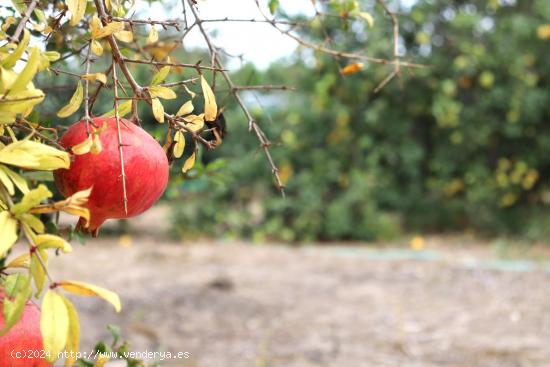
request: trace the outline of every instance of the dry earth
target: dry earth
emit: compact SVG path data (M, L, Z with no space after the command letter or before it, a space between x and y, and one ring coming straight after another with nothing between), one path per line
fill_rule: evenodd
M156 238L128 239L111 238L87 242L85 246L76 245L73 254L52 259L54 277L87 281L116 290L123 300L123 310L119 315L101 301L89 298L76 300L83 322L83 349L90 349L96 340L109 336L103 325L110 323L120 325L135 351L153 351L190 352L190 359L165 361L162 365L214 367L282 366L295 367L320 366L400 366L506 367L527 366L550 366L550 274L540 259L546 255L529 255L537 261L499 261L489 248L438 238L430 239L424 251L329 245L295 247L222 242L178 243Z

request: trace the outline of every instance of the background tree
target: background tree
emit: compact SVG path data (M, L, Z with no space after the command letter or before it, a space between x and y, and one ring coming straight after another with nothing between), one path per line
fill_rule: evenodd
M116 163L119 167L123 196L118 203L127 207L124 153L126 144L122 138L121 125L126 114L136 124L152 125L140 117L148 109L156 122L163 124L164 149L170 160L182 159L177 164L184 173L190 173L197 160L200 146L209 151L222 144L225 131L223 108L229 96L245 116L248 128L258 140L268 163L277 190L284 195L283 179L270 150L271 142L244 101L244 91L288 89L284 86L237 84L224 66L224 50L214 43L207 30L207 24L215 22L263 22L271 25L306 48L342 61L341 73L345 75L361 71L366 63L384 65L384 76L378 80L376 90L380 90L407 69L423 67L402 59L399 50L399 21L383 1L377 3L391 23L391 54L387 59L367 55L358 48L335 47L329 38L321 43L301 37L301 32L311 27L322 30L336 21L347 35L350 25L373 26L373 18L357 1L339 0L312 2L315 14L312 19L291 20L273 18L280 10L277 1L270 0L267 6L256 1L261 18L252 20L234 19L205 19L200 16L196 0L185 0L181 2L182 20L140 19L132 16L133 2L121 0L14 1L1 7L0 67L0 242L2 311L4 323L0 333L5 336L18 323L31 296L42 301L40 324L45 360L54 363L65 350L65 365L73 365L78 357L80 329L77 312L65 294L102 297L120 311L120 298L112 291L77 281L55 279L48 267L48 255L72 251L66 237L74 235L73 231L57 227L52 214L63 211L82 218L85 227L90 220L89 199L93 188L88 188L62 200L52 201L53 189L45 184L52 176L47 172L69 168L75 156L90 154L100 155L104 144L101 126L95 126L93 116L113 117L117 126L119 155ZM193 63L182 63L173 56L184 38L195 28L203 37L208 56ZM81 117L86 126L86 137L75 145L66 148L58 143L60 119ZM62 107L56 105L55 90L71 90L70 96L65 96ZM28 248L19 256L11 256L20 237ZM59 75L69 77L69 85L59 86L54 82ZM101 99L112 102L109 111L96 103ZM169 100L178 100L178 106L170 105Z

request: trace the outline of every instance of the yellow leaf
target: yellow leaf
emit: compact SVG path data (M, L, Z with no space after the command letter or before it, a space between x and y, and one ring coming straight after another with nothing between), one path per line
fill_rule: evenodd
M170 71L170 66L163 66L153 77L151 83L151 85L157 85L161 83L165 80L168 75Z
M170 99L174 99L177 97L175 92L174 92L170 89L166 87L160 86L152 86L150 87L149 88L149 93L153 99L154 98Z
M101 56L103 53L103 48L100 42L96 40L92 40L91 44L91 48L93 53L98 56Z
M9 249L14 245L17 239L17 221L12 217L10 213L6 211L2 211L0 214L0 258L4 256Z
M100 356L97 361L94 365L93 367L104 367L107 362L109 362L109 357L105 356Z
M99 297L105 300L114 306L116 312L120 312L121 308L120 297L115 293L106 289L93 285L82 282L74 281L61 281L56 283L66 291L76 295L85 296L90 296Z
M1 168L6 167L2 165L0 167L0 182L8 192L9 195L13 196L15 193L15 188L13 183L10 179L9 177Z
M128 100L123 102L118 105L118 109L119 117L123 117L129 113L131 112L132 106L132 100ZM101 116L102 117L115 117L115 111L113 108L112 110L108 112Z
M23 37L14 51L2 60L2 66L6 68L6 69L10 69L14 67L16 63L21 57L26 49L29 43L30 37L30 32L26 29L24 29Z
M38 205L42 201L48 198L52 198L52 194L45 185L41 184L36 188L31 190L23 196L22 200L11 208L11 212L15 215L23 214L23 213L27 212L32 208Z
M65 362L65 367L72 367L77 360L77 353L80 347L80 324L78 314L73 304L66 298L64 298L65 305L67 309L68 313L69 323L67 339L66 348L65 348L68 353L68 357Z
M37 72L41 57L39 47L33 47L30 52L28 61L24 68L13 83L9 89L8 94L16 93L27 89L28 85L34 77Z
M83 17L86 9L87 1L88 0L66 0L66 3L72 15L71 18L70 25L73 26L77 25Z
M159 37L157 29L153 26L152 26L147 39L147 44L157 43Z
M78 110L82 102L83 98L83 87L81 82L79 80L76 90L68 104L61 109L57 114L57 116L62 118L70 116Z
M183 86L186 91L191 97L193 100L196 95L196 93L192 91L184 84Z
M186 115L194 111L194 107L191 99L190 101L188 101L182 105L176 114L176 116L181 116Z
M205 102L204 112L206 121L212 121L216 120L217 116L217 106L215 96L212 90L208 84L203 76L201 76L201 84L204 96Z
M69 330L69 313L65 301L65 297L50 289L46 293L43 300L41 308L41 317L40 324L43 341L43 346L48 362L52 363L56 361L59 353L63 351L67 343L67 338Z
M34 239L34 243L38 248L43 249L53 248L62 250L64 253L68 253L72 252L72 246L66 241L62 238L51 234L39 234Z
M107 79L105 74L101 73L92 73L90 74L85 74L81 75L81 79L85 80L94 81L96 80L103 84L105 84L107 83Z
M94 16L90 24L91 31L92 35L92 39L96 40L124 30L124 22L113 22L109 23L104 27L101 26L101 22L97 16Z
M187 125L191 130L195 132L201 130L204 126L204 114L199 114L201 115L189 115L182 118L188 123Z
M161 123L164 123L164 109L162 104L158 98L153 98L152 101L152 106L153 114L156 120Z
M15 117L19 114L24 114L35 105L41 102L44 98L44 93L38 89L30 89L13 94L0 96L0 123L10 123L15 122Z
M341 69L340 72L343 75L348 75L356 73L360 71L364 66L364 64L362 63L353 63L355 64L350 64Z
M102 150L102 145L101 140L99 136L99 134L94 134L93 141L90 151L93 155L98 155Z
M21 268L28 269L30 265L30 256L28 252L18 256L14 259L9 262L6 266L8 268Z
M0 165L0 171L3 171L11 180L20 191L25 194L25 193L29 192L29 190L27 182L22 176L3 165Z
M372 15L370 13L366 12L359 12L359 16L364 19L365 19L369 27L372 28L374 25L374 19Z
M550 24L542 24L544 25L540 25L537 29L537 34L538 38L542 40L546 40L550 39Z
M196 158L196 154L195 152L186 160L182 169L182 172L185 173L189 171L194 166Z
M176 131L174 138L175 144L173 149L173 153L175 158L180 158L183 154L185 147L185 143L186 143L184 134L180 131Z
M63 211L72 215L82 217L85 221L87 226L90 217L89 210L86 206L92 188L91 188L77 192L68 198L62 201L57 202L52 204L41 205L33 208L30 212L34 214L44 214L56 212Z
M130 31L120 31L113 34L119 40L126 43L129 43L133 41L133 33Z
M60 168L69 168L70 164L69 155L67 152L61 151L55 148L38 142L25 139L10 144L0 149L0 162L29 169L52 170Z
M36 290L36 297L38 297L41 293L44 288L46 280L46 274L44 269L40 261L37 256L37 254L40 254L42 260L47 267L47 255L45 251L37 249L36 251L31 254L30 265L30 273L34 281Z
M89 153L93 144L92 136L90 134L85 140L78 144L72 147L71 150L75 155L83 155Z

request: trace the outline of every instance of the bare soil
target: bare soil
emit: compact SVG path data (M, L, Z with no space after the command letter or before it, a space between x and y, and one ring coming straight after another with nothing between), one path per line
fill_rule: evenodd
M190 353L190 359L164 361L162 365L218 367L273 366L303 367L310 366L454 366L511 366L550 366L550 274L542 261L548 252L528 252L529 261L501 261L490 248L469 244L463 240L447 245L450 240L438 238L429 239L426 249L417 252L403 249L332 245L292 247L281 245L258 245L242 243L206 242L182 244L156 238L134 239L123 237L90 241L84 246L75 245L74 253L52 259L55 278L87 281L118 291L123 301L123 311L118 315L104 302L91 298L75 299L82 318L82 349L91 349L96 341L109 335L105 328L107 322L119 325L135 351L166 351Z

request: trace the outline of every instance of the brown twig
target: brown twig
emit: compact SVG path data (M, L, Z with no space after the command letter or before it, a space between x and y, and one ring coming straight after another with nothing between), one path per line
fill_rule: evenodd
M126 183L126 178L123 151L123 144L121 130L120 125L121 123L119 113L118 98L119 100L118 91L118 82L116 70L116 61L113 55L113 62L112 73L114 96L114 110L116 122L118 140L119 156L121 173L123 193L123 199L124 209L126 216L128 213L128 203Z
M10 37L12 41L17 43L19 42L19 38L25 27L28 20L29 20L32 13L38 2L38 0L32 0L30 4L27 7L27 9L23 17L19 23L16 29L11 37Z
M194 7L193 0L187 0L192 13L195 18L198 27L213 57L215 63L219 66L220 70L219 70L233 94L238 104L248 120L249 126L249 130L255 133L258 139L270 166L278 189L283 197L285 196L284 184L283 184L279 174L279 170L275 163L269 150L271 143L267 138L265 134L259 126L243 101L238 89L225 69L215 51L216 49L204 27L196 9Z

